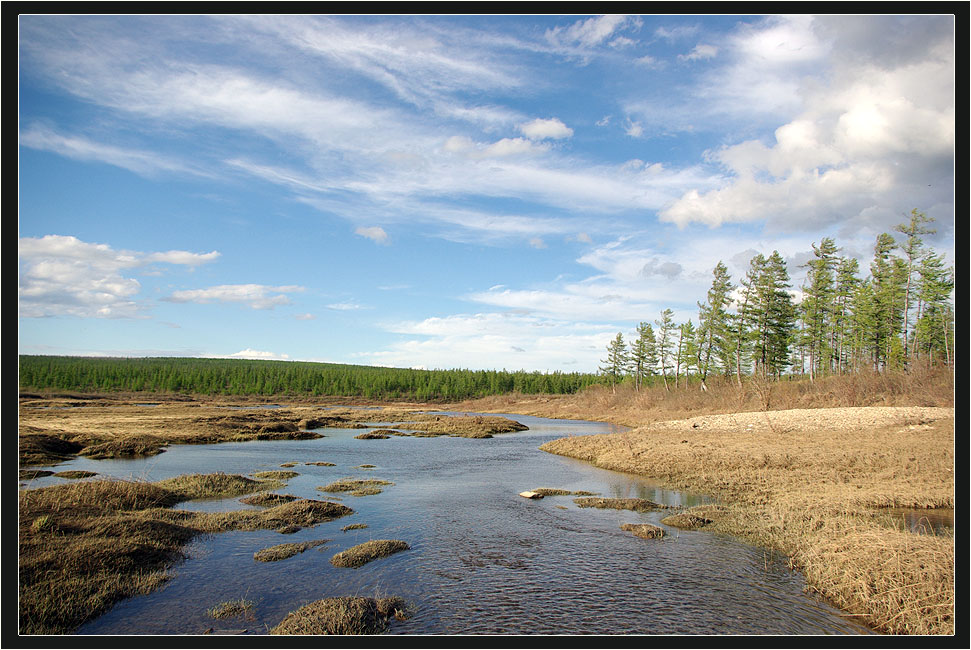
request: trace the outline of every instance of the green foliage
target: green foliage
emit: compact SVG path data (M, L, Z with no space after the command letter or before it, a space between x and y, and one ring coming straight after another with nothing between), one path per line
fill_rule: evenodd
M280 396L287 395L304 397L337 396L373 399L448 400L473 398L517 392L528 394L571 394L600 381L596 375L584 373L546 373L519 371L423 370L306 362L185 358L109 358L34 356L20 356L20 386L21 390L96 392L151 392L214 395Z

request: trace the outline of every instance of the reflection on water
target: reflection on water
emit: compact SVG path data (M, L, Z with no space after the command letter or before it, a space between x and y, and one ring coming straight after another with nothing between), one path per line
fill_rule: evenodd
M953 533L954 521L954 510L941 508L933 509L895 508L889 510L892 517L901 523L904 529L917 534L934 535L949 534Z
M610 634L803 634L867 632L803 592L803 579L766 551L717 534L669 529L662 540L643 540L621 530L621 523L658 523L664 514L577 508L569 495L528 501L517 493L540 487L585 490L612 497L640 497L679 507L703 503L705 498L662 489L641 477L597 469L589 464L540 452L537 447L553 438L618 430L606 424L512 416L531 430L487 439L394 437L382 440L357 440L353 430L327 428L323 439L172 446L167 453L140 461L75 459L57 469L86 469L115 477L157 480L180 474L218 472L250 474L294 461L299 475L280 491L306 498L333 498L315 488L344 477L384 479L395 483L376 496L339 496L356 514L286 536L274 531L234 532L198 537L187 547L188 559L172 569L173 578L159 591L119 603L110 612L78 630L85 634L199 634L211 628L246 629L248 634L263 634L291 611L309 602L334 595L402 596L416 608L410 620L393 623L391 634L599 633ZM355 569L334 568L328 561L333 554L370 539L403 539L412 549ZM275 544L325 539L333 541L280 562L261 563L253 559L254 552ZM218 621L207 617L208 608L241 597L256 603L248 617ZM185 503L180 508L215 511L245 508L236 498ZM367 528L342 532L342 526L364 522ZM33 481L33 487L59 480L47 477ZM369 471L355 469L364 463L377 466ZM305 465L323 460L335 466Z

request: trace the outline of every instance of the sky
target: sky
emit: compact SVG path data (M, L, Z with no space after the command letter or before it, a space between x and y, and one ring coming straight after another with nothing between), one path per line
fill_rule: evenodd
M19 349L21 354L212 357L315 361L401 367L597 372L610 341L671 309L677 322L694 322L720 260L738 284L754 254L780 251L797 293L814 243L830 236L867 274L876 238L919 210L936 220L925 243L954 260L955 25L953 16L389 15L78 16L27 15L19 23Z

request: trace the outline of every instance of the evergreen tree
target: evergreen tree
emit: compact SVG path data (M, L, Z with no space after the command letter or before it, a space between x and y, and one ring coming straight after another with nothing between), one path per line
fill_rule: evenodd
M611 387L615 390L615 384L621 380L627 372L629 367L629 357L626 345L623 338L622 333L618 332L617 336L613 340L607 347L607 358L603 361L604 365L600 369L601 373L608 377Z
M673 343L673 333L676 326L673 320L673 313L671 309L665 309L661 315L661 319L654 321L659 329L657 334L658 340L657 347L658 355L661 366L662 379L666 390L670 390L667 383L667 372L668 364L671 358Z
M806 283L803 287L803 299L801 303L802 317L804 328L804 341L809 359L810 380L814 380L818 372L825 367L832 367L833 350L831 346L832 337L831 332L835 302L835 273L838 262L836 255L838 250L832 238L823 238L819 245L813 244L815 258L807 263L808 270Z
M676 357L675 386L677 387L682 368L684 369L685 381L685 388L687 386L692 362L697 360L697 335L696 330L690 319L679 327L679 337Z
M834 311L833 338L831 346L835 351L837 372L841 373L845 370L847 362L847 354L845 348L848 339L851 322L851 315L852 299L858 288L860 281L858 277L859 264L855 258L841 258L837 267L836 282L836 302Z
M918 270L918 277L916 294L918 307L912 347L915 355L924 354L933 364L935 354L949 366L951 362L951 347L953 343L953 309L951 305L951 295L954 288L954 268L945 268L943 256L930 253L922 256Z
M922 257L926 254L923 248L923 242L920 236L926 234L932 234L937 231L925 227L924 224L934 221L932 217L928 217L914 208L911 212L909 222L897 225L894 230L905 235L906 240L901 249L906 258L907 274L903 310L903 330L904 354L905 358L909 357L908 341L912 288L915 283L917 267Z
M631 355L631 365L634 373L635 387L639 390L644 377L653 375L658 363L657 344L653 328L649 323L641 322L637 329L638 336L632 346Z
M908 274L905 262L891 253L898 247L891 234L883 233L878 236L874 249L874 258L871 264L871 278L873 289L873 323L875 343L873 351L875 367L884 368L896 365L902 361L903 346L899 337L904 320L905 287Z
M702 390L706 390L706 383L713 357L716 356L724 360L728 354L730 333L729 322L730 316L727 310L731 302L731 294L735 287L731 282L726 266L720 260L714 270L712 284L707 294L707 302L699 303L698 350L698 371L700 375Z

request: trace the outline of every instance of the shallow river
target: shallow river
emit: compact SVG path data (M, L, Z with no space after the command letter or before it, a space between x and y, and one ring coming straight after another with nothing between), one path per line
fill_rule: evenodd
M105 615L79 628L80 634L199 634L211 629L263 634L299 606L329 596L402 596L416 609L410 620L392 623L390 634L826 634L867 633L833 608L803 592L804 581L779 558L727 536L665 527L667 536L659 540L640 539L620 529L622 523L656 523L667 514L578 508L568 495L528 501L517 493L542 487L592 491L606 497L640 497L675 506L703 503L705 498L661 489L641 477L601 469L537 450L542 443L555 438L617 430L605 424L510 415L531 429L488 439L394 437L382 440L355 440L360 430L322 429L326 437L307 441L267 441L172 447L158 457L129 461L77 459L57 466L56 470L85 469L112 477L157 480L181 474L217 472L251 474L295 461L299 475L277 492L320 500L334 497L315 488L345 477L385 479L394 483L378 495L340 498L355 514L285 536L275 531L231 532L196 538L186 549L189 558L172 568L173 579L158 591L121 602ZM412 548L354 569L332 567L330 556L369 539L401 539ZM283 561L264 563L252 559L255 551L281 543L323 539L332 541ZM246 618L213 620L206 611L223 602L243 598L256 603ZM230 510L248 508L234 498L181 504L179 509ZM34 481L32 487L62 481L48 476ZM342 526L364 523L367 528L341 532ZM318 461L335 463L332 467L303 464Z

